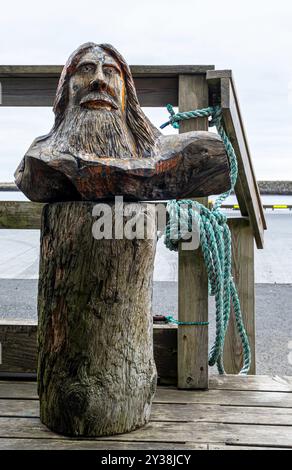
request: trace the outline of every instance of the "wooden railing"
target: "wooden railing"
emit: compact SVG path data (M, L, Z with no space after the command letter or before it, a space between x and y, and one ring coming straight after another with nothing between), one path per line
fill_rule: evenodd
M255 313L254 290L254 238L258 248L263 248L263 233L266 226L258 188L254 173L233 79L230 71L215 71L213 66L131 66L141 106L164 106L169 103L180 108L220 104L223 110L224 126L235 148L239 165L239 177L236 192L242 216L229 219L233 248L233 274L236 281L253 357L251 373L255 374ZM207 351L208 330L190 328L185 330L170 325L154 325L154 348L160 383L187 383L187 388L206 388L208 384ZM52 106L53 100L62 66L0 66L0 80L2 87L2 106ZM36 341L37 325L30 322L10 322L0 321L0 341L2 348L2 364L0 364L0 374L15 373L36 373ZM179 318L190 318L194 321L208 318L208 298L200 299L201 292L207 293L207 279L200 274L203 269L199 251L197 255L190 254L179 259L180 278L179 287ZM0 228L39 229L42 203L2 201L0 205ZM230 373L237 373L241 366L242 357L233 317L232 317L226 340L225 353L226 370ZM206 128L206 121L198 121L197 128ZM183 274L185 269L189 270L187 279Z

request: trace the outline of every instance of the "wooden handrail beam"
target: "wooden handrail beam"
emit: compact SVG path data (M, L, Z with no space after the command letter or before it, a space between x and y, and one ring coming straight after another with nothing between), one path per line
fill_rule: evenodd
M58 81L62 69L62 65L45 65L33 66L29 65L21 66L2 65L0 68L0 80L2 87L2 106L52 106L54 99ZM206 75L207 71L215 68L211 65L166 65L162 66L136 65L130 66L133 75L138 96L141 106L148 107L155 107L166 106L169 102L176 107L178 104L178 77L183 74Z
M209 99L211 105L220 104L223 114L223 123L226 131L233 145L237 156L239 175L235 190L242 216L249 216L253 230L257 248L263 248L264 242L264 230L267 228L259 190L253 167L251 156L241 113L232 73L229 69L222 71L207 71L207 80L209 87Z

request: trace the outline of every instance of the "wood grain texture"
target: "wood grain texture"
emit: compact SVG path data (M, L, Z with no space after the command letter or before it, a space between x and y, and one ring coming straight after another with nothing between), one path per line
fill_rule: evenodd
M273 392L238 390L220 390L212 389L205 391L178 390L164 387L159 387L154 400L155 403L175 403L179 404L194 403L210 405L212 404L232 406L251 407L257 407L261 406L265 407L286 408L292 408L292 396L291 392Z
M155 211L147 212L147 228L151 237L143 239L95 239L92 232L94 220L92 214L94 203L63 202L44 206L42 218L40 266L38 297L38 387L41 421L54 431L70 436L99 436L127 432L143 425L149 420L152 401L156 385L156 369L153 356L152 321L151 307L153 267L156 243L155 220ZM127 222L127 217L118 216L112 203L113 231L120 217L123 228ZM136 211L137 217L142 217L143 227L145 223L142 203L127 208Z
M157 369L158 377L158 384L163 385L177 384L177 325L168 325L162 326L158 325L154 325L153 332L154 353L154 357Z
M35 203L20 201L1 201L0 208L0 229L39 229L40 227L41 211L42 213L43 204L39 203Z
M10 399L0 399L0 417L35 417L39 418L40 413L39 412L39 400L35 399L28 399L24 400L16 399Z
M178 77L179 74L206 74L207 71L214 69L214 65L130 65L131 72L135 78L138 77L153 77L157 76L162 77L166 76L169 77ZM0 65L0 78L7 76L11 78L16 76L21 77L44 77L44 78L52 76L59 78L63 68L63 65Z
M238 97L236 90L234 80L231 71L211 71L207 73L207 81L210 87L210 94L214 102L211 104L220 104L222 108L224 125L227 133L234 147L237 156L239 173L238 181L235 189L242 215L249 216L250 218L256 243L258 248L263 248L264 240L264 230L267 228L259 190L253 166L247 138L240 109Z
M204 422L215 423L238 424L273 425L282 426L292 426L292 410L285 408L253 407L234 406L214 405L198 404L170 405L154 403L153 406L150 421L155 422L165 421L166 422Z
M87 155L86 160L81 154L58 152L48 138L48 143L44 140L30 148L24 157L15 173L16 183L21 190L30 200L40 202L50 202L72 200L98 200L121 195L127 200L162 200L183 197L187 197L191 195L202 196L224 192L230 188L230 181L228 160L225 148L220 138L214 134L206 132L189 132L183 135L160 136L156 141L157 148L155 156L142 158L135 156L124 158L105 158L93 153ZM44 161L41 152L46 152L51 157ZM114 142L117 138L114 129L110 137ZM94 146L94 142L89 139L88 143ZM72 135L72 130L70 126L68 132Z
M142 110L138 100L133 76L127 62L114 47L108 44L87 43L80 46L71 54L62 71L56 90L53 110L55 115L54 125L49 133L35 139L14 173L16 185L31 201L40 202L81 201L94 201L113 198L117 195L121 195L127 200L165 200L177 197L189 197L192 193L198 198L227 191L230 187L229 166L225 148L221 140L215 134L190 132L183 135L164 135L151 123ZM2 82L3 102L5 102L5 92L12 84L13 79L9 76L8 83ZM45 80L39 77L30 77L30 80ZM200 74L193 77L204 77L206 73ZM173 79L165 77L166 82ZM22 80L16 76L16 82ZM139 77L146 82L147 78ZM163 90L169 89L164 85Z
M62 66L13 66L0 66L0 76L3 94L2 106L52 106ZM171 102L175 107L178 103L178 75L181 73L196 74L201 75L214 68L212 65L202 66L183 65L181 66L131 66L131 71L134 78L139 100L141 105L146 107L165 106Z
M8 324L4 321L0 322L0 341L2 345L2 364L0 364L0 373L36 373L37 367L37 324L31 324L31 322L26 324L21 321L15 322ZM153 330L153 340L154 354L158 375L158 380L160 384L168 385L177 383L177 327L169 325L154 325Z
M28 382L23 381L8 380L4 381L0 381L0 399L19 399L23 400L30 399L38 399L37 389L37 385L35 381Z
M0 449L104 449L141 449L145 450L168 449L242 450L257 449L292 449L292 377L250 376L242 377L234 376L210 376L210 390L204 391L179 390L169 387L158 387L152 408L150 421L145 427L126 434L100 438L82 439L65 437L50 431L41 423L38 417L39 410L35 382L0 381L0 397L7 396L0 399Z
M168 450L181 450L186 453L189 450L208 450L208 444L184 443L148 442L116 442L97 440L60 439L54 440L45 438L37 439L26 439L0 438L0 450L118 450L122 451L127 450L141 450L145 451Z
M151 410L150 422L207 422L233 424L250 424L265 425L292 426L292 410L287 408L253 407L231 406L213 404L209 405L203 404L178 404L154 403ZM0 399L0 417L25 417L30 418L32 417L39 418L39 404L38 400L34 400Z
M286 447L291 447L292 437L292 426L277 426L216 423L206 423L202 422L192 423L173 423L160 421L148 423L144 428L136 430L126 434L120 434L114 437L115 442L165 442L183 444L187 442L191 442L201 444L207 443L251 446L255 444L259 446ZM6 418L0 418L0 434L7 438L30 439L44 439L59 440L60 436L50 431L35 418ZM112 437L108 438L103 438L104 443L108 440L112 441Z
M256 352L255 311L255 291L254 268L254 240L252 226L248 219L240 218L229 218L228 223L231 231L232 243L232 274L237 288L240 301L243 320L248 337L251 351L251 365L249 373L252 375L256 375ZM243 366L243 358L241 341L237 331L234 312L232 307L229 326L227 330L224 353L224 364L226 372L232 374L237 374Z
M36 338L37 330L37 325L6 325L0 324L0 339L2 354L0 368L0 372L32 373L36 372L36 364L37 360L36 356L37 344Z
M238 390L247 391L278 392L288 392L292 393L292 376L281 376L273 375L269 376L259 375L240 376L236 375L226 375L222 376L216 375L210 376L210 387L215 390L230 390L234 391Z
M180 245L179 252L179 271L178 275L179 293L178 318L181 322L192 321L208 321L208 281L202 253L200 247L197 251L189 250L183 250ZM204 389L208 388L208 326L187 326L181 325L178 329L178 387L182 389ZM208 105L208 90L205 77L200 77L184 75L179 77L179 111L188 111L192 109L203 108ZM181 122L180 132L187 132L191 130L208 130L207 120L203 118ZM206 198L200 202L207 204Z
M251 376L225 375L226 376L211 375L209 383L210 385L210 391L236 392L270 392L277 396L276 392L284 393L286 397L292 394L292 377L288 376L265 376L261 375ZM0 380L0 399L4 398L33 399L38 399L36 381ZM176 390L172 387L159 387L156 394L159 399L162 390L164 394L169 392L172 397L181 397L180 391ZM187 394L182 397L207 397L211 394L198 392ZM244 393L239 396L248 396L249 394L244 395ZM228 396L228 393L224 393L223 396ZM254 396L261 397L260 393ZM267 393L263 397L269 396Z
M0 106L15 107L49 107L53 106L54 99L59 78L59 74L55 76L41 77L36 76L28 77L23 77L15 76L9 77L5 76L1 79L3 94L2 103ZM135 78L135 83L140 104L144 107L152 107L165 106L170 102L176 105L178 100L177 89L177 78L173 77L167 77L163 78L157 77L147 77Z

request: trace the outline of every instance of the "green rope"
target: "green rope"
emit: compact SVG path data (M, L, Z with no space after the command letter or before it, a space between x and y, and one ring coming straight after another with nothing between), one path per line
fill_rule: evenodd
M239 374L247 374L249 370L251 361L251 354L248 339L243 322L239 298L231 271L231 236L226 217L220 210L222 203L231 193L234 189L237 178L238 170L236 155L232 145L223 127L221 120L221 108L217 106L187 112L175 113L171 105L166 105L170 114L169 121L160 127L163 128L170 124L175 128L179 128L179 121L201 117L210 117L209 126L215 126L225 146L229 161L231 186L230 190L220 195L216 200L211 210L196 201L190 200L170 200L167 205L168 219L165 230L164 243L171 250L177 250L179 242L187 231L192 231L192 221L194 216L199 228L201 245L208 276L210 295L215 296L216 312L216 337L209 355L209 366L216 365L220 374L224 374L223 354L225 338L229 322L232 302L236 325L242 343L243 353L243 366ZM179 325L200 325L202 322L184 322L174 321ZM168 317L170 322L174 323L172 317Z
M209 322L182 322L177 320L172 317L174 316L166 316L165 318L168 323L171 323L179 325L183 325L198 326L205 326L209 325Z

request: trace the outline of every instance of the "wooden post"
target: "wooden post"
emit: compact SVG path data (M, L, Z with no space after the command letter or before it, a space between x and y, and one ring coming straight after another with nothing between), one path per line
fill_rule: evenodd
M152 239L128 239L122 234L122 239L95 239L92 234L94 219L92 215L94 202L65 202L45 205L43 212L41 231L41 251L38 302L39 325L38 330L39 359L38 364L38 391L40 399L40 416L43 423L56 432L73 436L99 436L128 432L141 426L148 422L156 386L156 369L153 357L153 342L151 305L152 291L152 278L156 241L155 210L147 215L147 226L153 235ZM135 204L136 218L144 217L141 204ZM120 216L119 227L128 222ZM119 223L114 212L114 227Z
M242 311L243 319L249 339L251 349L252 361L249 374L256 374L256 368L255 331L255 295L254 272L254 239L252 227L248 219L241 218L230 218L228 221L232 237L232 246L233 256L232 265L233 275L238 291ZM237 374L240 370L242 366L242 353L241 342L236 329L234 314L231 310L231 315L229 327L227 332L224 353L224 363L226 372L232 374Z
M208 282L201 249L194 251L183 250L179 248L179 266L178 287L179 291L178 302L178 316L180 321L208 321ZM182 326L178 326L178 388L185 389L208 389L208 326ZM208 106L208 89L205 75L198 76L190 75L179 75L179 111L187 111ZM180 127L180 132L185 132L193 130L208 130L208 124L207 119L201 118L181 122ZM199 201L207 204L207 197Z

